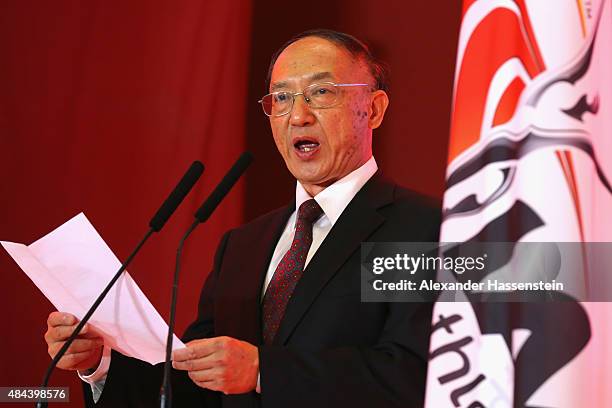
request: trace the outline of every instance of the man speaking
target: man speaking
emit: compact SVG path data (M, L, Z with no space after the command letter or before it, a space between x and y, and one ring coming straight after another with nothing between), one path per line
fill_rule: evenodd
M183 338L187 348L174 351L172 387L174 407L410 407L423 406L431 314L431 303L377 303L360 301L360 243L366 241L436 241L439 222L439 210L424 198L382 177L372 154L372 131L381 125L389 102L385 70L363 43L349 35L329 30L311 30L294 37L273 56L268 75L269 93L259 101L269 119L275 143L289 170L296 179L295 201L225 234L217 250L213 268L202 290L197 320L189 326ZM81 378L91 385L96 406L157 406L164 364L153 366L105 348L95 333L82 333L59 363L60 368L79 371ZM77 322L73 315L55 312L49 315L46 337L51 357L55 355Z

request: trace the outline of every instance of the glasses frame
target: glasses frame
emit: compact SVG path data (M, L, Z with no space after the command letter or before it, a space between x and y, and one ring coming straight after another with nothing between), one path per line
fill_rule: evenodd
M342 87L365 86L370 86L369 84L363 83L345 83L323 82L318 82L310 85L306 87L300 92L295 93L287 91L278 91L267 94L262 97L258 102L261 105L265 115L269 117L280 117L288 114L292 111L295 101L296 96L301 95L304 99L308 106L314 109L323 109L328 108L333 106L333 104L329 106L323 107L313 107L309 98L306 97L304 93L308 88L312 88L321 85L331 85L335 87ZM291 101L289 109L285 113L274 115L266 113L263 103L263 99L271 95L275 95L280 93L284 93L291 96Z

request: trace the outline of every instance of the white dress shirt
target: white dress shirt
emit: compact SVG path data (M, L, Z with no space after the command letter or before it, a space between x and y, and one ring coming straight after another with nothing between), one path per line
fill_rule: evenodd
M323 215L313 224L313 239L306 259L305 268L345 209L357 193L376 172L378 167L373 155L367 162L355 170L326 188L314 197L323 211ZM295 232L297 211L302 203L312 198L298 180L296 184L295 205L296 209L289 218L276 246L267 271L260 298L263 300L263 296L275 272L278 265L291 246ZM100 364L94 372L88 373L79 372L79 378L91 385L94 402L97 402L102 392L110 364L110 349L104 345L103 357ZM257 389L259 393L260 378L258 373Z
M318 194L314 198L323 211L323 215L313 224L313 239L305 263L306 267L331 229L350 202L367 181L374 175L378 168L373 156L360 167L326 188ZM262 299L278 265L291 246L295 234L297 211L302 203L312 198L303 187L300 182L296 182L296 189L295 210L290 217L276 246L268 268L261 295Z

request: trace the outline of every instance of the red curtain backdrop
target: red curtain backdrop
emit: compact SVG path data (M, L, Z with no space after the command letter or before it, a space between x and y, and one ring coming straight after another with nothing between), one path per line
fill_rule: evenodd
M128 270L162 315L167 318L176 244L200 204L245 147L245 114L251 13L249 1L189 2L146 1L117 2L99 1L5 1L0 14L0 153L1 182L0 239L29 244L83 210L120 259L124 259L146 231L148 221L192 161L201 160L207 167L202 179L160 234L154 235ZM2 249L0 257L1 308L4 322L0 342L0 386L39 385L49 360L43 338L47 314L54 309ZM241 184L233 190L207 224L198 229L185 248L177 321L177 334L194 318L200 288L208 272L216 244L225 230L242 223L245 187ZM56 370L52 383L71 386L73 406L82 406L79 383L73 374Z
M389 63L392 81L391 104L384 125L374 133L374 153L382 170L402 184L435 197L443 193L453 76L461 3L451 2L442 6L423 2L352 0L318 0L297 4L279 0L252 2L246 0L216 1L61 1L6 0L0 13L0 171L0 239L29 244L83 210L120 259L124 259L144 233L151 216L193 159L203 160L207 167L202 180L159 235L154 236L128 270L163 316L167 318L175 248L194 211L245 147L254 152L256 158L243 181L230 194L213 217L189 240L184 256L176 332L180 334L195 315L198 292L209 270L215 246L224 231L292 200L295 182L284 166L271 137L268 121L256 101L266 92L264 81L271 54L291 36L309 28L325 27L348 32L370 43L375 52ZM2 249L0 253L0 304L4 326L0 340L0 385L38 385L49 360L43 338L46 317L53 308ZM72 373L57 370L52 384L71 386L73 406L81 406L79 382Z

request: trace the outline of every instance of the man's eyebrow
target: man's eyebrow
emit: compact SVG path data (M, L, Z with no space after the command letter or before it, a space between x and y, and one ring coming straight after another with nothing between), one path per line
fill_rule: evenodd
M333 79L333 76L331 72L318 72L307 76L308 81L315 81L323 79ZM288 81L280 81L272 84L269 90L273 92L280 89L286 88L290 85Z
M279 82L273 83L270 88L271 91L273 91L284 88L288 87L288 82L286 81L281 81Z
M332 73L328 72L319 72L310 76L309 80L314 81L324 79L332 79L333 77Z

